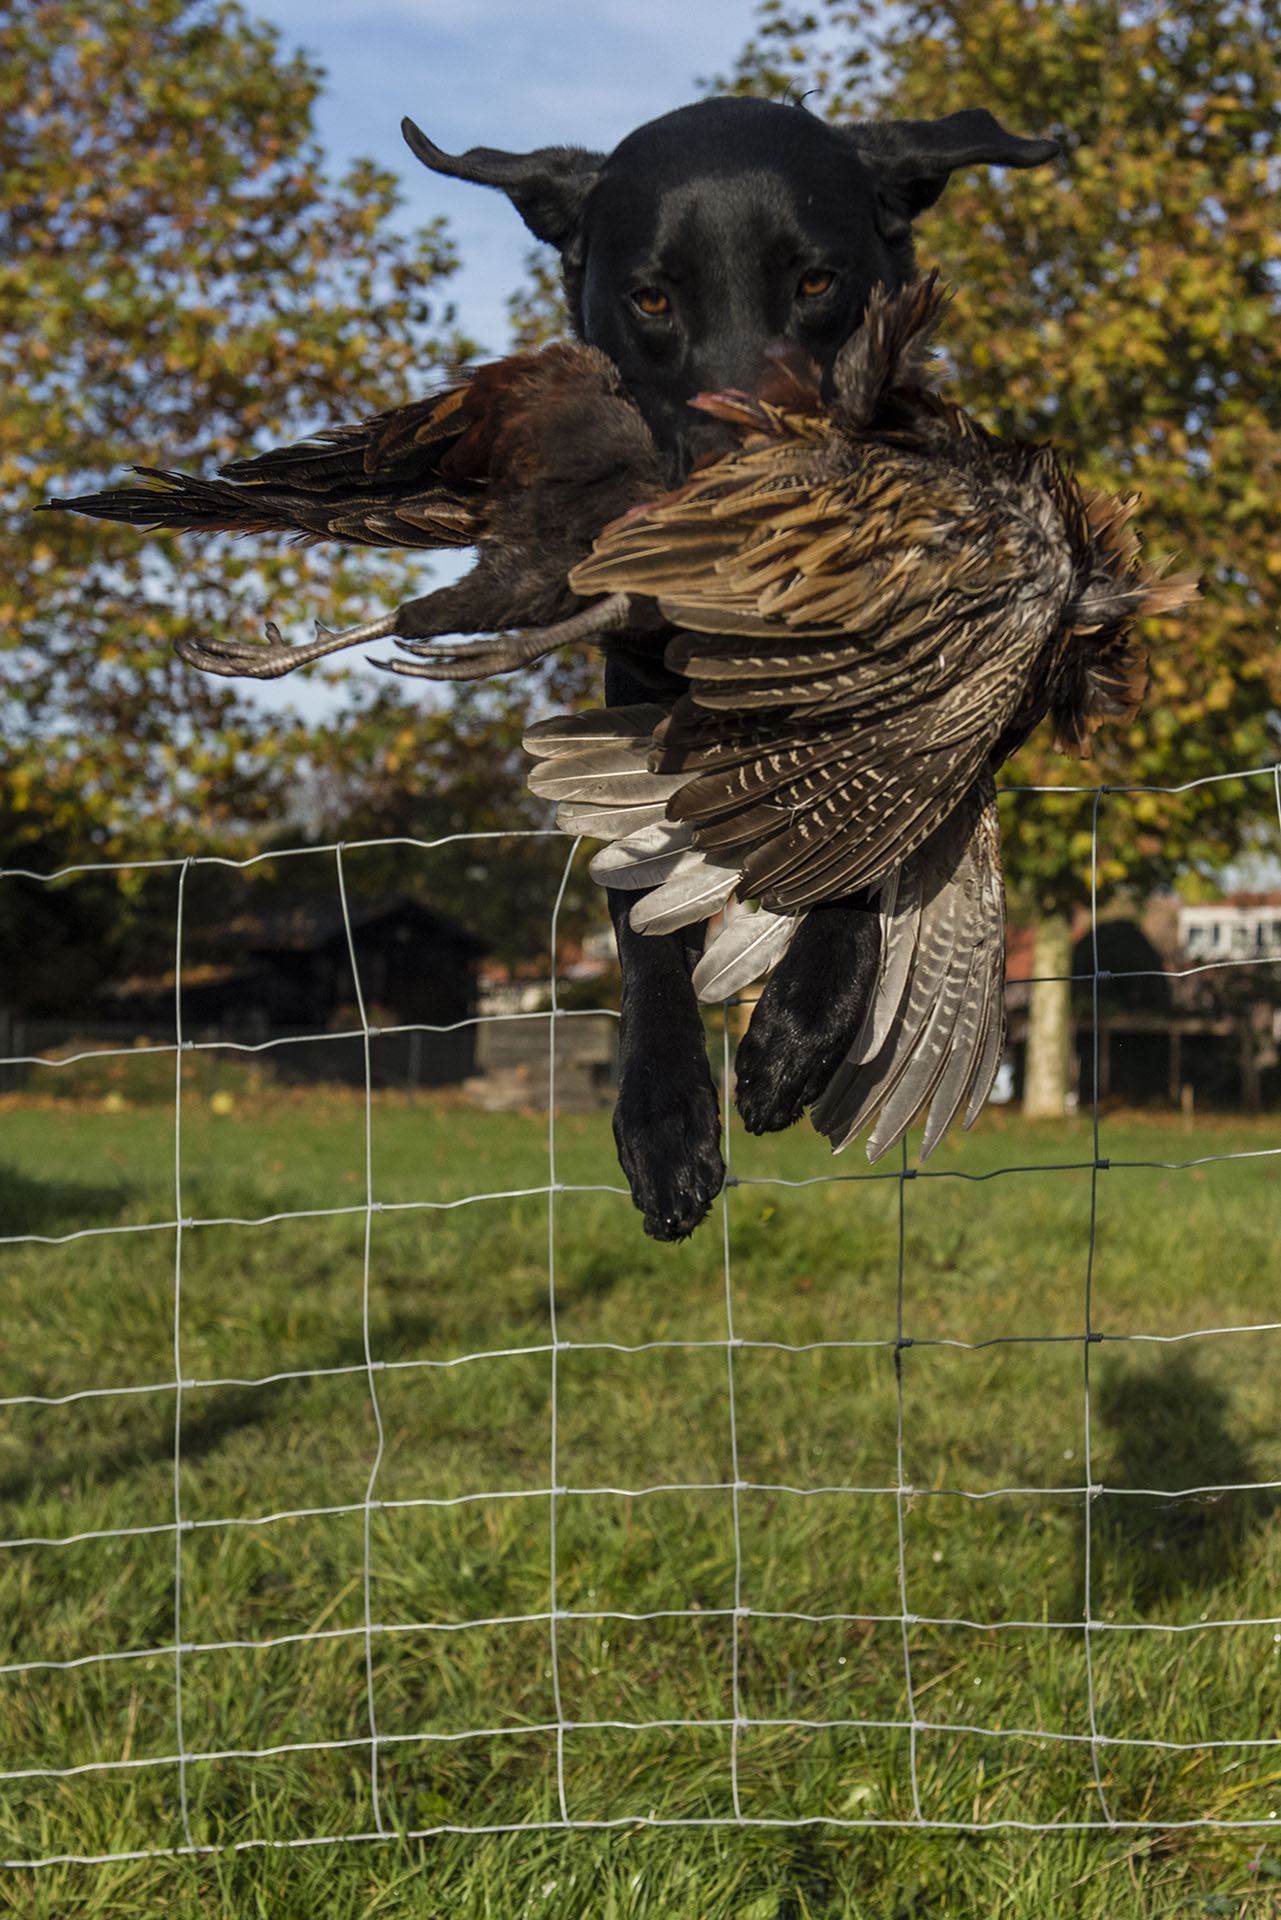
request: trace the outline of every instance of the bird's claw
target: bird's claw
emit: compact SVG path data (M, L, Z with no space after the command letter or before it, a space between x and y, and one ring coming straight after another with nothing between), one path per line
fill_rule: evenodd
M174 650L185 663L204 672L229 676L276 677L288 672L297 664L297 649L285 642L276 623L266 623L266 642L247 642L217 639L201 642L183 638L174 642Z
M329 654L366 641L390 637L397 617L393 614L343 630L328 629L317 619L314 640L294 646L286 641L275 621L265 623L266 643L216 639L204 642L182 639L174 642L174 651L187 664L205 672L228 676L244 676L265 679L280 677Z

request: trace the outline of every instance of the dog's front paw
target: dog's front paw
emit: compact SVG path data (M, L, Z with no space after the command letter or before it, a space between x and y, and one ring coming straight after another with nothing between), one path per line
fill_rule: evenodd
M879 953L877 914L860 900L816 908L804 919L783 959L762 992L735 1058L736 1104L747 1130L756 1134L786 1129L821 1095L857 1037L875 980Z
M637 1208L643 1212L645 1231L655 1239L671 1242L686 1238L706 1216L724 1181L725 1167L721 1151L719 1101L704 1060L691 1060L685 1073L642 1072L624 1075L614 1116L614 1130L619 1158Z
M782 1130L794 1124L824 1090L848 1048L849 1028L843 1024L834 1032L803 1032L783 1008L765 1008L763 998L738 1049L735 1064L735 1102L747 1131L756 1134Z

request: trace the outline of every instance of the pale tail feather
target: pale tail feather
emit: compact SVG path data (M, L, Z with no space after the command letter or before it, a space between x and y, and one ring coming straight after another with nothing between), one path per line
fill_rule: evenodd
M723 925L709 941L693 975L693 987L699 999L706 1004L718 1004L730 998L775 968L799 923L799 916L773 914L764 909L753 911L735 901L727 909Z
M640 932L667 933L707 918L720 908L733 890L738 878L738 868L714 865L702 855L694 854L690 863L684 866L670 879L642 897L632 908L630 919L633 930Z
M523 747L533 758L542 759L577 753L594 744L649 741L654 730L666 716L666 708L653 704L589 710L580 713L555 715L531 725L524 734Z
M637 890L659 885L673 876L680 864L692 851L693 830L689 825L662 820L629 833L599 851L591 861L589 871L597 883L625 890Z
M638 830L660 823L666 819L666 802L660 801L650 804L607 806L587 802L563 801L557 809L556 825L564 833L611 841L634 834Z
M542 761L532 769L527 782L530 791L538 797L558 801L584 801L611 806L648 804L668 798L687 782L688 774L651 775L643 759L620 748L608 747Z

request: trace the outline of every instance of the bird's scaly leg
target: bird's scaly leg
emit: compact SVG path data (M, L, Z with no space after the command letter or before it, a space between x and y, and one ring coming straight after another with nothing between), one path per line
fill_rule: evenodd
M265 628L268 643L219 640L204 642L181 640L174 642L175 651L184 662L203 671L226 676L246 676L264 679L277 678L334 652L365 642L394 636L397 614L393 613L343 630L328 630L317 620L315 640L296 646L285 641L277 625L270 621Z

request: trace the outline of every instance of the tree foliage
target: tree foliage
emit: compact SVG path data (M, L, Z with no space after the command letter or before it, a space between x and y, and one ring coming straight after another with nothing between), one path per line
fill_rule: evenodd
M1064 158L1032 173L962 173L918 225L921 257L939 261L957 296L941 332L958 397L991 426L1057 444L1090 483L1143 495L1141 522L1149 551L1189 559L1204 572L1206 600L1183 618L1148 624L1152 685L1134 726L1101 731L1093 763L1065 762L1040 734L1006 771L1011 784L1068 785L1098 781L1166 786L1275 761L1279 741L1281 554L1281 384L1276 375L1281 322L1281 9L1276 0L1199 0L1175 10L1148 0L1122 7L1103 0L923 0L895 10L831 0L819 12L796 13L770 0L729 84L740 91L819 96L808 103L838 120L878 113L925 117L983 104L1015 131L1061 138ZM1263 781L1179 797L1135 796L1134 833L1100 848L1099 879L1150 888L1190 866L1219 867L1257 832ZM1090 891L1092 801L1064 795L1009 810L1004 833L1008 875L1031 906L1060 914Z
M399 198L394 177L361 160L336 184L327 179L311 125L321 72L229 0L99 0L88 10L47 0L0 0L0 157L7 193L0 219L0 373L7 397L0 421L0 857L12 862L203 848L279 816L315 739L238 683L194 674L171 656L175 638L258 622L266 610L288 625L317 609L335 624L405 596L404 567L355 553L163 539L31 510L44 498L103 483L129 462L197 467L403 400L467 351L437 293L455 260L440 224L404 235L390 223Z
M520 288L509 296L507 303L513 350L534 350L555 339L567 337L570 330L569 313L561 279L559 257L550 247L540 245L527 250L524 262L527 278Z

